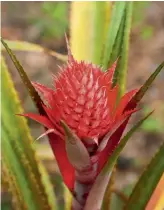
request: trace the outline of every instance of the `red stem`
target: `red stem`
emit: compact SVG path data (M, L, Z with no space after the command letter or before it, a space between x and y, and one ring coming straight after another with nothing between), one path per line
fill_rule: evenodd
M82 210L85 205L86 201L87 198L91 188L93 184L97 174L97 163L94 163L91 169L84 171L76 171L75 174L74 194L75 199L78 201L81 206L82 207L76 206L78 205L73 202L72 205L72 210Z

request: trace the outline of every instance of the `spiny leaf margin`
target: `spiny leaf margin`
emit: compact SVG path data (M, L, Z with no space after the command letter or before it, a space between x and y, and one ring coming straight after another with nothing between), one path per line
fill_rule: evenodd
M112 52L115 41L120 27L121 21L123 17L125 8L126 2L122 1L123 2L114 2L113 4L111 16L109 26L105 43L105 46L102 59L102 64L105 70L106 68L107 70L110 61L111 59Z
M11 59L19 74L31 97L34 102L34 103L38 109L40 113L41 114L45 113L44 108L43 110L42 103L43 103L38 93L33 86L31 82L23 68L12 51L8 46L6 42L1 38L1 41L7 52Z

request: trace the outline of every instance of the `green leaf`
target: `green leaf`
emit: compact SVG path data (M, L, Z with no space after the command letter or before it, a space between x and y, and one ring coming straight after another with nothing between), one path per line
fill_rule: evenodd
M164 160L163 162L164 156L164 143L163 143L159 150L151 161L146 169L141 176L134 189L132 193L129 198L128 202L124 209L127 210L132 210L130 209L137 210L141 210L145 209L146 205L150 198L163 173L164 171Z
M121 22L117 35L113 48L110 60L108 65L110 66L115 62L117 58L119 58L122 47L123 38L125 23L125 12L124 10L124 14L122 19ZM115 81L116 82L117 75L115 72L114 76L113 85Z
M18 209L25 210L25 207L19 191L16 185L14 177L9 169L9 167L6 167L6 164L2 163L2 186L6 188L8 192L9 193L15 197L13 198L12 196L12 206L15 210Z
M118 62L116 68L114 76L114 84L118 83L118 98L119 98L124 94L125 90L126 79L127 71L128 50L129 46L129 41L131 25L132 15L132 8L133 2L126 2L126 7L124 12L124 16L121 23L120 29L120 33L118 38L118 42L120 45L119 47L120 51L118 51L116 55L117 57L113 58L116 60L119 55L119 57ZM122 41L119 41L119 37L121 39L122 36ZM113 48L113 52L115 52L115 48ZM124 32L121 34L122 30ZM117 43L117 38L116 40L116 45ZM117 48L116 49L117 51Z
M67 185L66 187L63 183L64 193L64 208L65 206L64 210L70 210L72 205L72 194L71 193L67 187Z
M101 206L103 197L108 183L110 178L111 172L116 162L116 161L129 139L132 135L139 127L152 113L152 112L145 117L141 120L123 137L118 145L109 158L103 169L101 171L92 187L88 196L84 210L88 210L92 208L90 207L93 207L93 209L99 209Z
M73 56L78 60L78 61L83 60L94 63L99 65L100 64L102 52L104 44L104 39L107 31L107 27L109 22L110 14L111 2L107 1L102 2L98 1L88 2L84 1L86 2L73 2L71 3L70 26L70 43Z
M109 210L110 208L113 196L112 195L112 189L114 185L115 178L116 168L113 168L113 170L109 181L106 188L105 194L103 199L102 208L100 209L105 210ZM111 209L113 210L113 208Z
M67 56L53 51L51 50L46 49L42 47L39 45L23 41L14 40L16 41L10 40L3 40L2 38L2 42L4 46L4 48L2 45L2 50L3 50L6 48L6 44L11 50L17 51L21 51L34 52L43 53L47 53L52 56L53 56L62 61L65 62L67 61Z
M11 59L19 74L30 95L32 99L34 102L34 103L38 109L40 113L44 113L44 111L42 107L42 101L39 95L33 86L31 82L23 68L19 62L16 57L6 43L2 38L1 41L7 52Z
M114 193L112 193L111 203L110 208L107 210L111 210L110 209L113 210L122 210L124 202L123 204L123 201Z
M102 63L105 71L117 58L119 58L117 64L113 80L113 87L117 82L118 86L118 94L117 98L119 99L123 94L125 90L126 77L127 71L127 62L128 56L129 40L131 24L132 16L132 8L133 2L114 2L113 4L111 19L109 26L109 30L107 36L107 38L104 50L103 59Z
M123 19L125 7L126 6L126 2L122 1L123 2L114 2L113 4L111 17L107 34L103 56L103 60L102 62L104 69L107 69L111 60L111 56L112 56L113 49L117 36L118 33L121 25L121 20Z
M7 169L11 179L15 183L10 183L13 187L16 186L16 189L11 191L14 197L16 192L23 204L27 210L39 210L37 209L46 210L56 210L57 208L55 202L55 196L47 174L45 170L39 160L37 159L36 154L32 145L32 139L29 132L27 124L24 118L16 116L15 113L22 113L23 111L20 105L20 102L17 95L12 82L5 62L1 56L1 82L2 101L1 105L2 109L1 115L2 131L2 161L4 165ZM22 205L22 203L19 204Z

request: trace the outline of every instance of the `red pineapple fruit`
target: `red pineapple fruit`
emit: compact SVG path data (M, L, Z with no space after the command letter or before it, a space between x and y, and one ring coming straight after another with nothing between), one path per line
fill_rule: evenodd
M33 83L36 90L42 95L45 102L42 106L45 111L45 115L39 115L30 113L22 115L32 119L44 125L47 129L46 134L48 135L50 144L56 159L64 182L73 194L80 205L84 206L89 191L96 177L99 173L106 162L109 156L117 145L132 113L137 110L128 109L129 102L137 91L138 90L133 90L125 94L116 105L116 99L118 87L117 85L112 88L112 80L115 68L116 68L116 61L106 72L102 72L100 67L82 61L78 63L69 52L67 65L61 68L60 74L56 77L54 77L54 90L37 83ZM135 106L130 106L131 108L135 108Z

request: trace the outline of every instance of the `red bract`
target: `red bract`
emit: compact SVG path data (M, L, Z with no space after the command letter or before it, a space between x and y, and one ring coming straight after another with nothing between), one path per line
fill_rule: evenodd
M44 116L33 114L26 114L24 115L42 124L48 129L46 133L48 134L51 146L55 156L64 181L65 183L72 192L76 192L76 189L79 183L92 185L96 177L106 162L109 156L117 145L128 121L132 113L136 111L127 109L127 105L137 90L133 90L125 94L116 105L116 99L118 86L112 87L112 79L116 65L116 61L106 72L102 72L101 68L84 62L78 62L69 54L67 66L62 67L60 73L56 78L55 76L53 82L54 90L37 83L32 83L36 89L43 97L45 104L42 104L46 114ZM82 198L76 198L81 203L83 203ZM87 192L84 188L83 198L85 193L87 197Z

